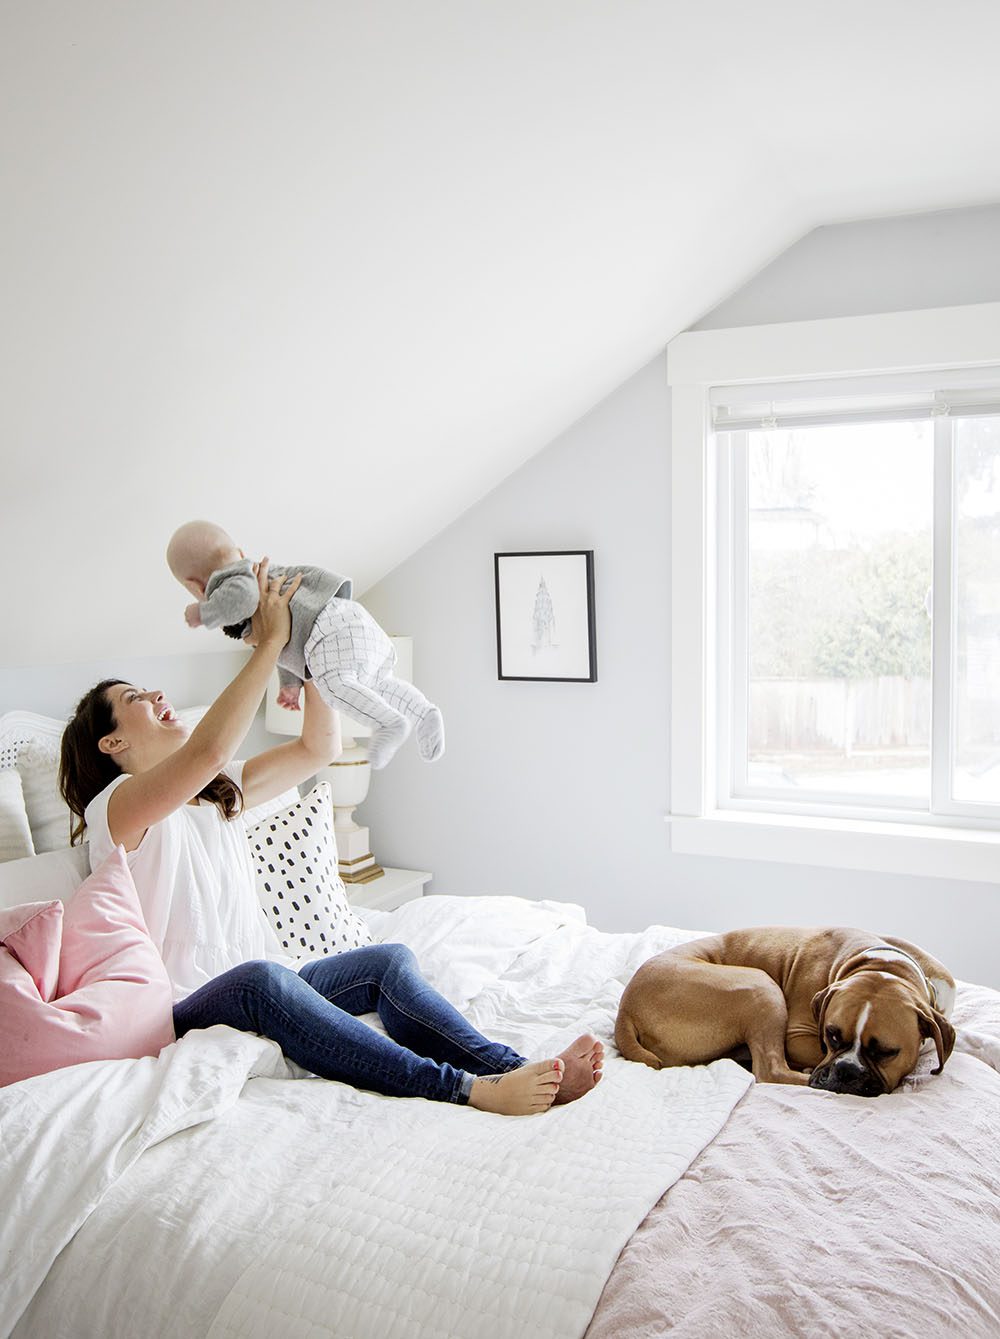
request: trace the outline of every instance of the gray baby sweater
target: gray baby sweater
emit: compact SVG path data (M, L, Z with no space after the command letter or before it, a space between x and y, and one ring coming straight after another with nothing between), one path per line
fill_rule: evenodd
M290 638L278 659L279 679L283 686L304 681L308 674L305 664L305 646L318 615L333 597L351 599L353 585L350 579L317 567L292 565L285 566L271 565L269 576L290 579L301 572L302 580L290 602L292 626ZM244 559L212 572L206 585L204 601L199 604L202 625L208 628L224 627L251 618L259 603L259 588L251 560Z

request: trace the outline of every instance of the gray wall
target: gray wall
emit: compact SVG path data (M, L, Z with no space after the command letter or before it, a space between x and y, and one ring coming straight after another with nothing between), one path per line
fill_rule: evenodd
M658 922L711 929L754 923L852 923L913 938L937 952L959 976L1000 986L997 944L1000 903L994 886L672 855L664 816L669 808L669 396L663 356L649 365L367 594L364 601L390 631L413 635L415 681L444 709L448 751L438 764L422 764L410 743L374 782L359 816L371 825L373 848L381 862L434 870L433 892L472 894L503 892L580 901L594 925L616 931ZM1000 299L1000 211L1000 206L828 227L808 235L701 322L702 328ZM599 681L594 684L501 683L496 679L493 552L536 548L594 548Z
M83 694L96 683L107 678L120 678L147 689L159 688L177 709L210 704L238 672L247 659L247 652L235 650L197 655L158 657L117 657L50 665L32 665L0 669L0 713L15 710L30 711L59 719L67 718ZM281 741L264 730L262 710L246 738L242 753L248 756Z
M693 326L696 330L1000 301L1000 206L995 205L863 221L814 229Z

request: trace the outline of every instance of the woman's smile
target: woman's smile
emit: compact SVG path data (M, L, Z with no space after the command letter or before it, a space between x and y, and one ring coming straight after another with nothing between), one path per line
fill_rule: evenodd
M121 691L118 706L118 712L122 724L126 723L131 716L134 720L134 712L138 709L143 720L174 729L182 724L172 704L164 698L160 690L141 690L129 685Z

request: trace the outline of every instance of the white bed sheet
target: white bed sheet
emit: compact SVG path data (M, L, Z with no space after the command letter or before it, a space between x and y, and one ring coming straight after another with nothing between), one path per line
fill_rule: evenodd
M81 1067L0 1092L0 1196L21 1189L0 1231L2 1335L26 1306L15 1339L127 1335L255 1339L334 1332L363 1336L582 1335L620 1250L650 1208L720 1130L751 1079L732 1063L659 1073L612 1058L603 1084L585 1100L529 1120L511 1120L440 1104L389 1099L320 1080L292 1081L274 1045L220 1028L189 1036L154 1060ZM690 935L658 926L637 935L603 935L585 925L579 908L507 898L427 898L372 921L382 936L411 944L427 974L483 1031L532 1055L551 1054L587 1026L610 1040L620 991L641 960Z

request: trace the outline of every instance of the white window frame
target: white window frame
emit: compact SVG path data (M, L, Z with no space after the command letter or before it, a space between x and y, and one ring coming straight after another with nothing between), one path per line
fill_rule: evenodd
M712 386L923 372L941 368L990 367L1000 363L1000 302L969 306L684 333L667 345L667 371L672 394L671 489L671 846L677 852L1000 883L1000 832L959 816L925 823L876 818L776 812L768 805L734 808L719 805L720 733L729 738L728 676L720 675L719 544L727 544L731 518L719 516L718 464L713 446L709 397ZM938 592L935 580L934 666L936 675L949 657L950 591ZM935 530L935 556L950 537ZM934 722L936 748L947 722ZM934 786L940 786L940 756Z

